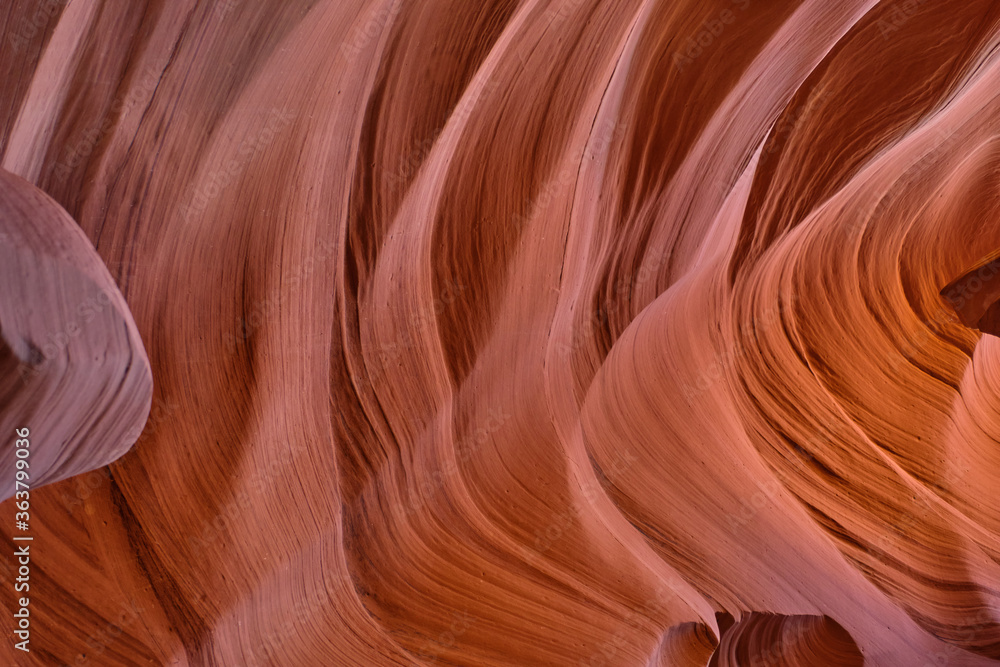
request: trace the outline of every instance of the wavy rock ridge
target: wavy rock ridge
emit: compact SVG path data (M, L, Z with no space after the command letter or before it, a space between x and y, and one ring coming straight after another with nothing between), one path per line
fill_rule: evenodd
M979 666L1000 660L1000 508L1000 358L997 274L1000 200L1000 5L990 0L949 3L924 0L615 0L441 0L46 2L10 2L0 56L2 166L59 202L109 267L135 319L156 382L149 423L129 453L106 468L52 484L33 493L38 588L32 613L39 649L28 657L0 648L13 664L348 665ZM58 468L51 481L115 459L112 443L87 437L89 466ZM43 430L54 417L5 405L1 416Z

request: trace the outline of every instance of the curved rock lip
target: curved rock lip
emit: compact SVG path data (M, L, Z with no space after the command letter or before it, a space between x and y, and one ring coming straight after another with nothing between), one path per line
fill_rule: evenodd
M17 176L0 169L0 333L0 433L4 434L0 459L0 490L4 499L15 495L15 429L29 429L28 485L33 488L103 466L122 456L138 438L149 413L152 395L152 377L148 359L128 306L100 257L71 216L44 192Z
M940 293L952 305L963 324L987 334L1000 335L1000 280L1000 256L989 261L985 261L950 283Z

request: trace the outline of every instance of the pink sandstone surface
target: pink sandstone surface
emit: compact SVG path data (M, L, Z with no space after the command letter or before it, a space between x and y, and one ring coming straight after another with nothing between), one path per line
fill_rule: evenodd
M32 652L0 644L0 665L227 666L538 665L595 667L988 666L1000 661L1000 285L994 262L1000 243L1000 2L932 0L9 0L0 27L0 332L1 487L12 493L14 427L30 426L38 488L32 488ZM30 351L53 341L96 288L109 304L51 359ZM5 609L15 609L13 548L0 557ZM0 521L8 545L16 532L10 499ZM26 384L16 369L40 367Z

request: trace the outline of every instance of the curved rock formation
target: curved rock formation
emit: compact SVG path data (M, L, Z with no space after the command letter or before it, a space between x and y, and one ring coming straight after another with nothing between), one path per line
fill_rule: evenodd
M150 408L153 385L148 361L130 312L110 275L75 221L53 199L23 179L0 169L0 323L0 432L6 434L0 449L0 494L5 499L15 496L15 481L22 480L19 490L44 485L104 466L124 454L139 436ZM22 447L15 447L16 437L28 442ZM25 457L15 456L15 448L24 449Z
M336 0L17 1L10 3L0 59L2 164L64 206L108 267L134 316L156 382L149 422L132 451L107 467L33 492L32 653L0 647L5 664L206 665L985 666L1000 661L1000 353L992 263L1000 247L1000 3L917 0ZM121 443L87 436L80 445L92 465L115 458ZM51 409L26 416L5 404L2 416L43 432L57 419ZM58 315L48 296L38 313ZM0 595L13 608L12 585Z
M1000 280L996 279L1000 271L1000 258L991 261L983 262L945 287L941 293L955 310L964 325L995 336L1000 334Z
M795 616L787 617L770 614L753 613L734 625L731 616L728 620L729 625L722 638L719 646L709 663L709 667L742 666L764 667L778 665L864 665L864 657L845 630L829 618L820 616Z

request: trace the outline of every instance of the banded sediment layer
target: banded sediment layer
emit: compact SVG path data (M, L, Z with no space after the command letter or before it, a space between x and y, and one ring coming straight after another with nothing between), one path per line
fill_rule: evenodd
M0 422L31 427L33 457L78 455L32 493L31 654L3 645L1 663L24 665L206 665L980 666L1000 661L1000 362L997 255L1000 250L1000 3L933 0L219 0L10 0L0 45L0 218L10 192L33 193L76 246L74 263L101 257L123 300L112 311L122 354L147 355L153 384L150 416L140 436L120 426L145 417L149 374L108 394L115 437L87 436L72 450L57 433L62 413L41 400L2 403ZM38 264L31 278L4 267L0 325L9 347L7 313L34 308L40 348L59 330L44 319L79 304L33 286L73 284L67 265ZM106 341L112 320L93 320L74 341ZM73 385L80 417L98 418L83 381ZM70 354L65 369L87 376L90 361ZM3 238L3 257L27 248L28 240ZM0 561L7 582L17 565L7 554ZM14 609L14 588L4 582L0 596Z

